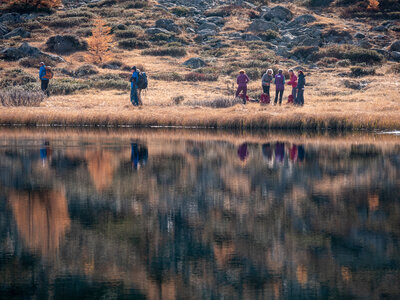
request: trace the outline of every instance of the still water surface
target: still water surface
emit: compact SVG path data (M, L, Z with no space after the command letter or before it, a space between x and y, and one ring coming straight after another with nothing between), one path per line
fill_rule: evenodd
M18 135L0 133L0 298L55 299L303 299L400 299L400 139L387 143L368 138L366 142L354 142L350 139L291 137L268 136L246 139L245 135L235 138L204 136L193 138L174 132L173 137L166 133L129 136L68 134Z

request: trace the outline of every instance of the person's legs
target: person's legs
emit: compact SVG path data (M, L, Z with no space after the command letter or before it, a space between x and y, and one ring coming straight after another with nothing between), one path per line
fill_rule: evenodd
M238 97L241 91L242 91L242 87L238 86L235 96Z
M49 82L49 80L41 80L41 88L44 93L48 96L49 96L48 86Z
M292 88L292 94L294 102L296 101L297 89L298 88Z
M247 88L247 87L243 87L243 104L246 104Z
M265 92L268 96L269 98L270 96L270 86L266 86L266 92Z
M138 106L138 100L137 89L134 85L134 87L131 87L131 93L130 98L131 102L134 106Z
M268 86L262 85L264 95L265 93L266 95L267 91Z
M274 102L274 106L275 105L277 104L279 91L277 90L276 90Z
M280 96L279 99L279 103L281 106L283 96L283 92L285 91L282 90L280 91L279 92Z
M300 105L304 105L304 90L300 89L298 92L298 104Z
M142 89L138 89L137 91L138 97L138 103L141 107L143 105L142 101L141 96Z

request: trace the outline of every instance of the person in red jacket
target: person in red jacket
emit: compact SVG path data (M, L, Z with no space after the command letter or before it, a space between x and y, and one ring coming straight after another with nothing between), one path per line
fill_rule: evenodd
M296 100L297 90L297 77L292 69L290 69L289 72L290 79L288 83L288 84L292 86L292 94L294 101Z
M242 93L243 91L243 104L246 104L247 86L247 84L250 80L248 76L246 75L244 70L240 70L239 74L237 78L237 82L238 86L236 93L236 97L238 97L241 91Z

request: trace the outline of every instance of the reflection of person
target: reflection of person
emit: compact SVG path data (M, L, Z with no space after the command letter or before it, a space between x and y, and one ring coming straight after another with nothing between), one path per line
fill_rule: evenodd
M284 143L277 142L275 146L275 158L277 162L282 162L284 158L285 152L284 154L285 148L284 150L285 146Z
M131 143L131 159L133 167L136 169L140 168L141 166L145 166L147 162L148 156L148 152L147 147L141 144L135 143Z
M301 163L304 160L305 156L305 150L303 145L299 145L298 148L298 159Z
M298 150L296 145L294 144L293 144L290 149L289 152L290 161L291 159L294 163L297 160L298 156Z
M40 148L40 158L42 159L43 163L43 165L45 161L50 158L52 152L50 147L50 143L47 141L46 140L43 144L42 148Z
M264 158L268 159L266 160L271 160L272 158L272 149L270 143L266 143L268 144L263 144L262 147L262 151Z
M244 162L246 159L248 155L247 147L247 143L244 143L240 145L237 152L240 160Z

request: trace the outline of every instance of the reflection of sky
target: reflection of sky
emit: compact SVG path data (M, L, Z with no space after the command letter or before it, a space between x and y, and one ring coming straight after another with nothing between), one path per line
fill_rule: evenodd
M0 206L0 218L11 213L13 218L3 218L0 240L0 255L7 253L16 261L5 260L3 266L12 275L14 263L24 269L22 252L35 256L30 271L35 273L36 284L47 290L49 284L70 286L68 282L59 279L68 275L75 284L94 292L93 283L106 283L101 288L109 292L110 286L121 286L115 293L140 294L153 299L184 298L188 296L236 298L239 294L246 298L265 297L301 298L328 294L335 298L373 296L389 284L388 295L396 295L400 261L398 223L400 207L398 148L383 152L366 147L333 148L273 141L266 141L262 144L246 143L238 145L214 142L170 142L151 140L120 145L65 147L47 145L45 168L41 148L7 147L0 149L0 183L9 207ZM45 261L50 265L42 275L46 280L40 281L41 264ZM376 285L372 288L365 284L365 270ZM30 282L32 276L25 274L20 280ZM392 269L382 280L382 269Z

